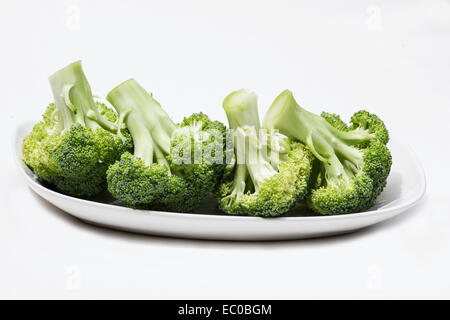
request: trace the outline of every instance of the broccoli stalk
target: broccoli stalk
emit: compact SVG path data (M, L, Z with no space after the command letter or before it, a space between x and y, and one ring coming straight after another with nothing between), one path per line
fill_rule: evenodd
M57 129L61 131L67 131L73 124L77 123L91 129L97 129L101 127L112 132L118 131L115 125L101 115L96 103L94 101L90 86L82 69L81 61L77 61L56 72L48 78L52 89L55 104L60 116L58 123Z
M155 99L133 79L129 79L119 85L109 92L107 99L115 108L119 114L123 116L125 122L134 142L134 155L142 160L147 165L157 163L171 170L166 158L170 153L171 137L176 128L173 122Z
M310 200L311 207L320 213L327 214L356 212L367 208L372 205L384 186L391 163L390 154L385 146L388 140L388 133L381 120L376 116L365 111L361 111L355 114L352 119L353 126L349 127L335 115L327 114L319 116L308 111L299 106L290 91L286 90L279 95L272 104L265 116L263 127L270 129L277 129L283 134L305 143L314 155L322 164L318 181L315 182ZM384 164L379 160L375 161L374 159L383 159ZM373 154L377 157L367 157Z
M308 111L299 106L293 98L292 93L287 90L278 96L265 116L264 128L277 128L283 134L301 141L307 145L316 158L323 162L325 167L327 183L332 184L337 186L342 183L348 183L353 176L361 169L364 163L364 154L359 150L351 146L356 145L372 140L373 135L366 130L358 128L351 131L345 131L339 130L334 127L322 117Z
M235 129L234 133L236 137L236 145L237 163L238 169L241 168L239 174L235 176L235 185L241 185L247 180L247 175L250 177L252 186L251 188L258 192L262 184L265 180L270 178L278 173L278 171L274 169L264 149L267 147L262 141L263 137L259 137L254 126L245 126L239 127ZM244 156L243 163L241 163L241 157ZM244 170L240 167L245 166L245 175Z
M240 127L248 126L253 127L257 130L260 129L260 123L257 102L257 98L255 94L243 89L232 92L226 97L223 102L223 107L226 113L227 118L231 129L236 129Z
M260 123L256 95L243 90L238 90L227 96L224 101L223 106L226 113L230 128L234 130L237 167L237 173L234 178L234 186L237 188L233 190L233 194L240 196L246 190L241 186L245 186L246 181L249 175L253 186L247 188L251 188L258 192L262 182L277 173L270 163L263 149L266 145L262 143L263 137L259 137Z

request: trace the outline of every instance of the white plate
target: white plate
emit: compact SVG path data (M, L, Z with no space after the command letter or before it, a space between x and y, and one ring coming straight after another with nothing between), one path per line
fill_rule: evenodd
M70 214L87 222L116 229L156 235L202 239L233 240L279 240L309 238L333 235L351 232L377 223L395 216L413 206L421 199L425 192L425 179L424 172L410 148L396 139L391 139L390 148L393 158L393 164L386 188L379 198L376 206L365 212L334 216L315 216L298 208L292 209L286 216L275 218L246 217L223 215L217 209L213 200L209 200L195 213L188 214L134 209L123 207L112 203L113 201L107 197L100 197L94 201L88 201L61 194L50 189L41 184L34 174L21 160L21 146L22 140L30 131L33 123L25 123L17 129L14 144L17 162L30 188L52 204Z

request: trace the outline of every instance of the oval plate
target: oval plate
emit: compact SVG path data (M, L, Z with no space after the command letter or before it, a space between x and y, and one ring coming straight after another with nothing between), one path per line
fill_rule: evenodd
M389 146L393 157L393 166L385 189L378 199L377 205L365 212L351 214L331 216L319 216L298 207L294 208L283 217L269 218L224 215L217 210L214 200L210 199L194 213L179 213L133 209L124 207L117 204L107 194L92 200L85 200L69 196L56 192L42 184L33 173L21 160L21 144L23 139L31 130L33 123L29 122L22 125L17 129L14 144L17 162L30 188L46 200L69 214L87 222L111 228L134 232L175 237L202 239L227 240L248 240L246 241L300 239L327 236L351 232L372 225L400 214L417 203L425 193L426 186L424 173L416 157L410 148L396 139L391 139Z

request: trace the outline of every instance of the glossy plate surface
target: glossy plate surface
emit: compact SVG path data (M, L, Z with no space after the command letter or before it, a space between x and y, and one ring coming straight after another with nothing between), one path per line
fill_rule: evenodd
M246 217L223 215L217 210L214 200L210 199L199 209L194 213L189 214L144 210L130 209L116 204L107 194L92 200L84 200L61 194L50 189L41 183L34 174L21 160L21 140L30 132L33 123L25 123L17 129L14 144L16 158L19 168L30 188L46 200L69 214L87 222L111 228L140 233L187 238L225 240L280 240L310 238L346 233L363 228L393 217L405 211L416 204L425 193L426 185L424 173L416 157L410 148L394 137L390 141L389 145L393 158L393 164L386 188L380 196L376 205L368 211L359 213L335 216L319 216L300 208L294 208L286 216L275 218Z

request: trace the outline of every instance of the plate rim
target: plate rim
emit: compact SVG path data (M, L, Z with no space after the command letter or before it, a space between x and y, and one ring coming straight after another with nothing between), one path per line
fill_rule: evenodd
M363 216L368 217L375 215L388 214L403 209L403 211L413 206L421 200L425 196L427 182L424 170L416 154L409 144L395 136L394 139L404 146L412 156L413 164L417 168L420 181L419 190L415 192L416 196L409 198L405 201L391 207L383 209L336 215L306 216L293 216L266 217L250 216L228 215L220 215L163 211L139 209L98 202L91 200L79 198L63 194L48 188L44 186L32 178L26 171L26 165L22 160L19 140L23 139L21 132L31 127L36 122L30 121L25 121L16 126L15 134L13 135L12 144L15 163L29 184L39 189L43 192L49 193L56 197L60 197L67 201L77 202L103 208L114 207L114 210L118 210L124 212L132 212L136 214L155 214L176 217L180 216L205 219L219 220L224 218L238 220L273 220L292 221L306 220L311 221L315 220L319 221L342 220ZM44 198L48 203L48 200Z

